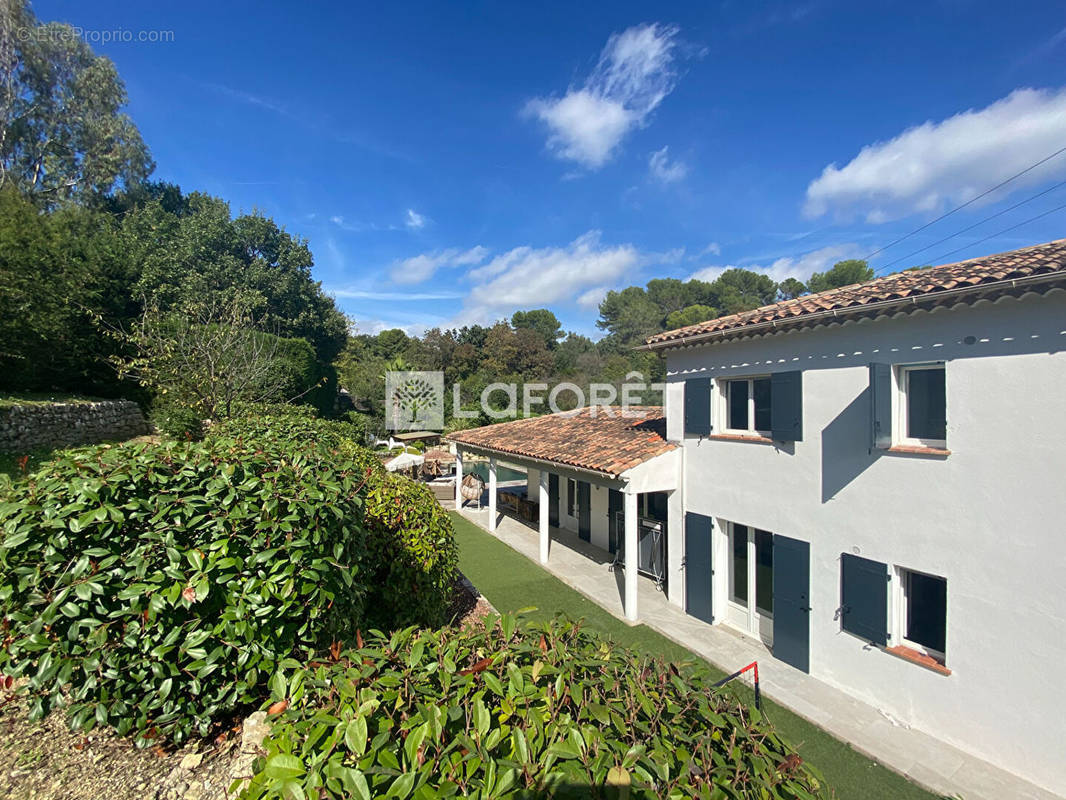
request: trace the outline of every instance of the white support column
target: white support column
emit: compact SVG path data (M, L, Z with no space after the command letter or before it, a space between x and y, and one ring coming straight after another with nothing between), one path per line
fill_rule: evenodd
M494 456L489 458L489 479L488 483L489 503L489 532L495 532L497 525L497 460Z
M455 510L459 511L462 505L461 485L463 477L463 454L460 448L456 448L455 492Z
M547 564L549 556L550 539L549 520L549 473L545 470L541 470L539 476L539 522L540 544L540 562Z
M625 616L628 621L634 622L638 621L638 610L637 606L638 592L638 568L639 558L638 545L637 494L629 490L627 485L624 496L625 575L625 601L624 606Z

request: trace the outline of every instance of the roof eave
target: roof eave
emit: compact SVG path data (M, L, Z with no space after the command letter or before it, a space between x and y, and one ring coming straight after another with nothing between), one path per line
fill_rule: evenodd
M622 480L621 475L624 473L614 473L580 466L561 461L555 461L548 459L532 456L517 452L504 450L480 444L473 444L448 438L446 440L460 447L478 452L480 454L496 456L526 461L558 468L563 468L595 476L604 479L616 481Z
M874 311L888 310L894 307L912 306L927 302L937 302L945 298L958 297L967 294L983 294L1002 289L1013 288L1046 282L1051 283L1066 281L1066 273L1058 271L1048 273L967 286L836 309L832 309L746 325L639 345L634 349L640 351L664 350L698 345L717 339L727 339L748 335L755 332L785 328L835 317L859 316Z

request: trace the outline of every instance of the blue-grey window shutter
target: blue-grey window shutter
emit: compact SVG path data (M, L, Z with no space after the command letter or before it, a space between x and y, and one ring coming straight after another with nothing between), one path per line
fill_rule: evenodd
M709 435L711 431L710 411L711 397L711 378L698 378L686 380L684 388L684 430L686 434L701 435Z
M869 368L869 388L871 413L870 430L870 450L890 448L892 443L891 399L892 383L892 365L880 363L870 363Z
M888 638L888 569L886 564L846 553L841 556L841 621L842 629L878 645L886 645Z
M771 377L771 412L772 438L777 441L802 441L802 371L796 370L774 373Z

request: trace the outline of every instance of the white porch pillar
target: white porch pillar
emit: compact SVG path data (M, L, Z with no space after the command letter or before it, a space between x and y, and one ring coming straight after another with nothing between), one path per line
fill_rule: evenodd
M540 544L540 562L547 564L549 556L550 537L549 524L549 473L542 469L539 474L539 522Z
M495 532L497 525L497 459L494 457L490 457L488 470L489 516L489 532Z
M456 451L455 490L455 507L456 511L460 510L462 504L461 485L463 477L463 455L461 449L457 448Z
M627 486L624 496L624 529L625 565L624 569L625 589L625 601L624 606L625 616L628 621L634 622L638 621L638 610L637 606L638 592L638 568L639 558L638 545L637 494L630 491Z

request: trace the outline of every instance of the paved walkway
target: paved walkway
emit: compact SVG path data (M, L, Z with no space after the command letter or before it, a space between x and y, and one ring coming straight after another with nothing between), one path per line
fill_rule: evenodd
M762 689L766 695L844 741L871 758L936 793L961 796L965 800L1062 800L1056 795L920 731L896 723L874 707L773 658L762 643L722 625L710 626L688 615L668 601L650 580L640 579L638 605L640 622L730 673L758 659ZM623 602L623 571L609 571L610 555L578 539L573 533L554 528L547 571L624 621ZM539 564L539 539L537 531L514 519L499 514L496 534L500 540ZM481 527L488 529L488 511L464 507L460 513Z

